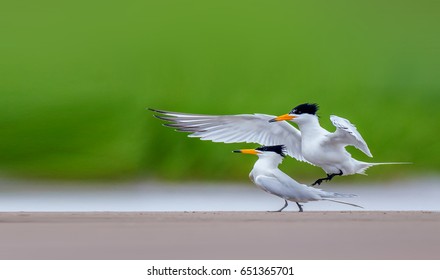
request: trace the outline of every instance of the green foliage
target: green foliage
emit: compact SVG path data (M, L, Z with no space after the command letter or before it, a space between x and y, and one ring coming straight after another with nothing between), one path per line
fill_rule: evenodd
M47 1L12 1L0 4L0 161L2 173L20 176L67 179L94 179L143 177L174 180L215 179L228 180L245 179L255 159L230 153L235 148L256 147L249 144L224 145L192 139L161 126L159 120L153 118L146 107L196 113L219 114L253 113L284 114L301 102L318 102L321 106L321 123L325 128L333 129L328 118L331 113L347 118L356 124L369 145L376 161L411 161L414 165L373 168L367 173L388 177L425 172L438 172L440 168L439 119L440 62L439 9L436 1L288 1L284 0L166 1L80 1L71 2ZM287 158L282 168L296 178L315 178L324 174L320 169ZM356 158L367 160L364 155L353 149Z

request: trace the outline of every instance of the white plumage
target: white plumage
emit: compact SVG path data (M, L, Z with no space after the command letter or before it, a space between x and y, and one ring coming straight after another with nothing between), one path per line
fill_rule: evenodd
M335 200L332 198L348 198L353 197L356 195L338 193L325 191L299 183L280 170L277 166L283 161L283 147L278 145L274 146L262 147L255 149L247 149L235 151L246 154L256 154L259 158L256 162L249 176L252 182L263 190L269 193L277 196L285 200L285 205L277 211L282 211L287 205L287 201L296 202L299 208L299 211L302 212L302 207L301 203L312 201L326 200L346 204L357 207L361 207L360 206L353 204Z
M174 128L178 131L191 133L188 137L196 137L202 140L210 140L214 142L233 143L256 143L267 146L285 144L288 155L300 161L306 161L301 154L301 132L291 125L286 122L269 123L269 121L277 116L262 114L219 115L213 115L191 114L149 109L161 115L156 115L157 118L170 122L164 125Z
M279 117L263 114L215 115L192 114L150 109L155 112L157 118L167 121L166 126L173 127L178 131L190 133L189 137L196 137L202 140L210 140L214 142L233 143L256 143L267 146L274 145L285 145L287 154L297 160L321 167L327 174L326 178L319 179L312 185L319 184L326 180L330 180L337 175L342 176L354 174L364 174L365 170L372 166L386 163L371 163L359 161L352 158L351 154L346 151L345 146L353 146L360 150L368 156L373 157L366 142L353 124L349 120L333 115L329 118L337 130L330 132L321 127L316 113L318 109L318 105L305 103L296 107L288 114ZM288 120L298 124L299 130L287 122Z

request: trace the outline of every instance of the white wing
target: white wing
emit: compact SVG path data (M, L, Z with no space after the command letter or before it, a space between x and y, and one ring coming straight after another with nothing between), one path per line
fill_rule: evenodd
M165 126L173 127L177 131L193 133L188 137L197 137L203 140L210 140L214 142L233 143L238 143L242 142L249 143L256 143L267 146L272 145L285 145L287 154L292 157L300 161L306 161L301 154L301 135L300 131L285 121L270 123L268 122L277 116L258 114L224 115L209 115L181 113L150 109L159 114L155 117L169 122Z
M255 183L260 187L266 191L270 193L285 199L298 202L305 202L310 201L319 200L322 198L316 193L314 188L298 183L289 177L290 180L286 180L286 178L280 178L267 176L263 175L260 175L255 178Z
M355 147L363 152L370 157L373 157L365 141L352 123L346 119L337 116L331 115L330 119L335 127L337 128L334 134L334 140L342 143L346 145L351 145Z

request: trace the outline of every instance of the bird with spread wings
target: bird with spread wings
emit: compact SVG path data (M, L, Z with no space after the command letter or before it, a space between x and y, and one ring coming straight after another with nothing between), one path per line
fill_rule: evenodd
M304 103L295 107L287 114L279 116L260 114L216 115L193 114L151 109L159 119L166 121L165 126L173 128L177 131L191 133L187 136L215 142L232 143L257 143L265 146L284 145L287 155L298 160L320 167L326 172L327 177L316 180L312 185L320 184L324 181L329 181L335 176L343 176L355 174L363 174L370 166L393 163L372 163L359 161L353 158L346 150L345 146L353 146L365 153L368 157L373 157L365 141L355 126L349 120L333 115L330 118L337 130L333 132L329 132L320 126L318 117L316 114L319 108L317 104ZM299 129L291 125L287 121L296 123Z

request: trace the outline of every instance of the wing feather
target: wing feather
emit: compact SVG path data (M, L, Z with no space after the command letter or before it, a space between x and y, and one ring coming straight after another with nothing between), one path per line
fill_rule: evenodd
M188 137L194 137L215 142L234 143L238 143L242 142L249 143L257 143L263 145L286 145L286 150L288 155L300 161L306 161L301 154L301 135L300 131L285 121L269 123L269 121L277 116L262 114L219 115L214 115L192 114L151 109L150 110L154 112L156 117L167 122L165 125L176 129L176 131L191 133Z
M260 187L266 191L270 193L291 201L304 202L318 200L322 199L321 198L315 189L299 183L295 181L286 175L280 178L267 176L263 175L260 175L255 178L255 183Z
M372 157L372 155L369 149L367 144L361 135L356 128L356 126L346 119L334 115L330 115L330 119L336 128L334 135L335 139L336 139L346 145L351 145L364 152L367 156Z

